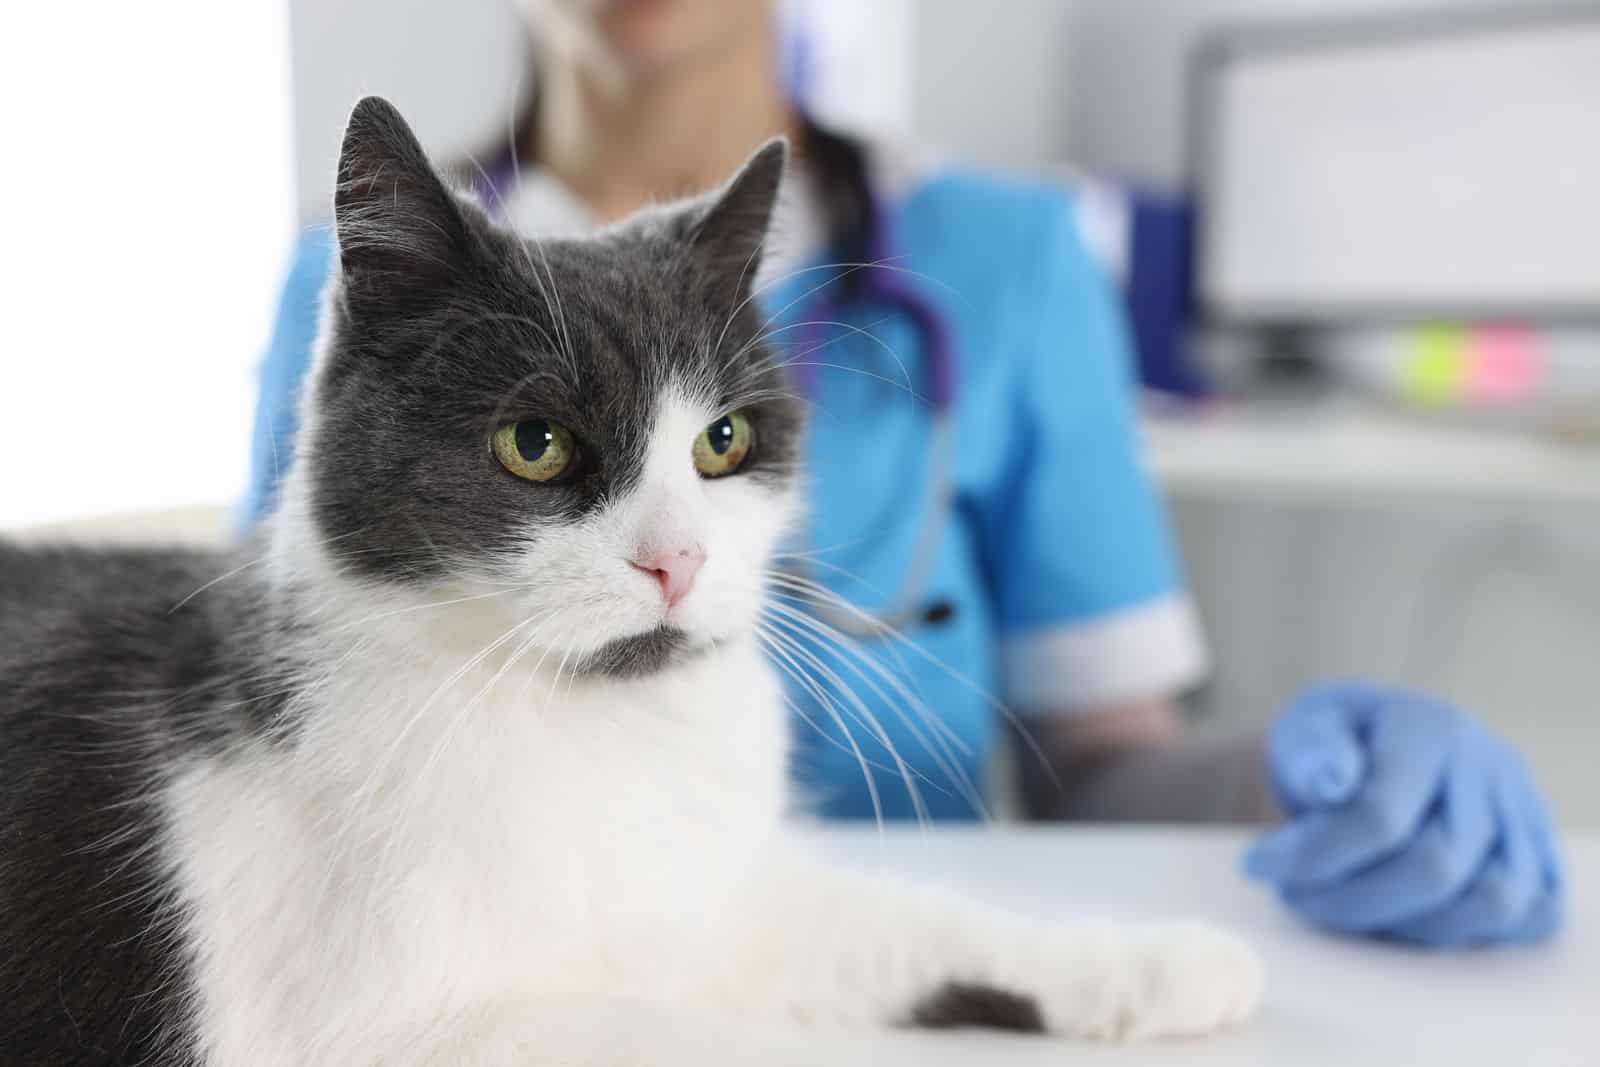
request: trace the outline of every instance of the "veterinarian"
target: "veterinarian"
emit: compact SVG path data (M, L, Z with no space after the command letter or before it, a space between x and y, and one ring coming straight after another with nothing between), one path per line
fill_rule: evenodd
M1320 687L1280 712L1267 732L1203 743L1184 737L1174 698L1205 675L1207 658L1154 488L1140 464L1134 436L1128 341L1113 292L1080 246L1069 201L1058 189L928 166L906 151L843 137L812 122L783 93L771 0L658 0L649 4L528 0L537 57L536 86L497 149L481 154L469 177L489 208L528 237L582 232L658 199L716 185L769 135L787 133L798 153L757 278L773 346L811 407L809 518L775 587L771 627L795 684L798 783L826 815L969 819L982 812L981 776L1013 713L1020 722L1017 765L1030 814L1039 818L1276 821L1246 857L1246 870L1276 887L1287 906L1324 929L1443 945L1538 940L1559 927L1563 886L1552 824L1517 754L1463 713L1432 699L1356 684ZM293 458L296 396L311 354L331 245L325 228L299 241L261 379L247 520L270 511L279 474Z

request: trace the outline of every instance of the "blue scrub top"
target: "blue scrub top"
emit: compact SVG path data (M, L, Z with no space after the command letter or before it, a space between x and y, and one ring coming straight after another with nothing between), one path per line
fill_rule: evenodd
M1205 652L1180 583L1158 499L1137 458L1129 344L1114 292L1078 240L1070 203L1059 189L948 172L932 178L890 206L899 284L912 287L946 319L956 356L952 507L934 518L940 535L932 573L918 604L948 604L947 618L908 626L905 642L856 637L848 654L792 622L789 632L806 650L774 658L781 668L803 668L829 699L791 683L796 718L795 775L804 795L826 816L873 817L872 777L884 818L914 817L920 805L932 819L978 816L984 773L1001 732L1002 705L1020 717L1064 714L1168 695L1202 676ZM846 310L843 320L873 335L830 334L825 348L789 343L778 354L806 364L812 407L808 461L810 513L797 570L867 611L892 606L933 507L926 353L912 321L869 303ZM245 521L262 515L291 456L299 385L310 360L321 290L333 255L328 231L307 232L296 251L262 374ZM780 326L811 317L815 272L775 287L763 301Z

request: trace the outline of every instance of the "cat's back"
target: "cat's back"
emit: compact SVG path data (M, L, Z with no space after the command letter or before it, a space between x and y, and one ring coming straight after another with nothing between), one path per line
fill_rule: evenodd
M230 569L225 554L192 549L35 547L0 542L0 809L0 1063L182 1063L183 1057L160 1054L169 1033L182 1042L183 962L172 954L163 872L161 815L154 799L162 774L203 740L200 711L229 672L230 614L237 614L238 592L184 599Z
M25 634L40 621L54 625L75 614L92 615L94 602L114 617L147 612L191 577L203 582L225 558L224 552L197 548L152 546L106 547L70 544L21 544L0 538L0 635ZM162 610L176 606L174 601Z
M226 608L217 601L234 602L236 590L220 590L213 599L198 591L228 570L228 558L223 552L177 547L95 547L71 545L24 546L0 541L0 739L11 740L53 712L87 711L107 702L122 703L131 694L195 683L214 670L226 629Z

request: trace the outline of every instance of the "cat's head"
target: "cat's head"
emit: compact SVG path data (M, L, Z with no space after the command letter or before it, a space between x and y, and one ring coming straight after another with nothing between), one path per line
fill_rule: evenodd
M763 593L765 567L794 510L801 415L760 335L764 324L750 290L787 155L781 141L765 145L721 190L700 199L650 210L590 238L525 242L440 179L398 112L371 97L356 106L343 141L335 200L336 274L330 285L292 491L300 538L315 539L338 578L439 627L511 634L504 647L544 650L591 674L636 675L661 669L753 629Z

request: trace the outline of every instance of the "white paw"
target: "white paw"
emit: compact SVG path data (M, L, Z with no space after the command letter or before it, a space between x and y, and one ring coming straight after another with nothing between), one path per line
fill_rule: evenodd
M1263 962L1252 947L1229 933L1199 923L1153 928L1140 936L1138 958L1140 990L1129 1014L1126 1036L1132 1039L1201 1034L1242 1021L1255 1014L1263 993L1265 973Z
M1264 987L1264 966L1258 954L1243 941L1214 927L1193 923L1145 927L1132 930L1106 928L1098 946L1076 939L1079 952L1087 948L1094 961L1080 957L1072 967L1073 981L1055 997L1046 998L1045 1015L1050 1029L1075 1036L1104 1040L1134 1040L1203 1034L1243 1021L1255 1013Z

